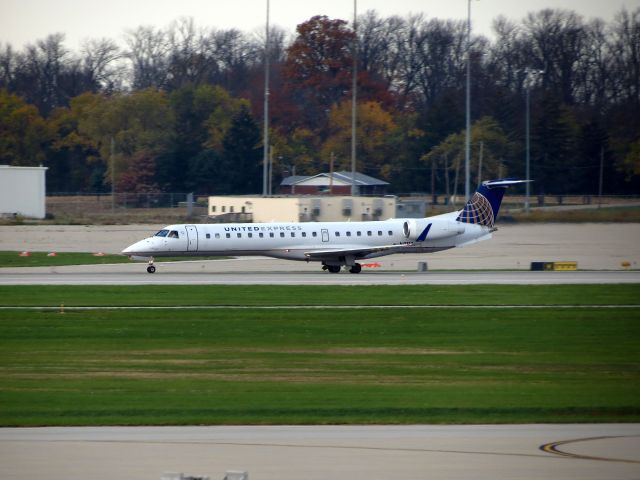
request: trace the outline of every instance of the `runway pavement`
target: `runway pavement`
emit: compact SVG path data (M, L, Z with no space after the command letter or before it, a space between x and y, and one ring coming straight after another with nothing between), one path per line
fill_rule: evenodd
M427 262L430 270L528 270L532 261L577 261L579 268L587 270L619 270L627 262L633 270L640 268L640 224L500 224L492 239L469 246L427 255L394 255L378 258L365 263L379 264L378 269L386 271L416 271L418 262ZM5 251L86 252L120 253L125 247L160 230L160 225L75 226L51 225L47 226L0 226L0 249ZM233 272L243 271L262 272L300 271L319 272L319 265L300 262L248 259L217 262L206 269L213 272L227 271Z
M436 478L440 480L493 479L637 479L640 475L640 425L635 424L601 425L422 426L281 426L217 427L113 427L0 429L0 478L16 480L43 478L50 480L112 479L145 480L160 479L164 472L179 472L189 475L206 475L212 479L222 479L226 470L246 470L252 480L321 480L332 479L373 480Z
M459 285L482 284L598 284L640 283L640 271L585 271L563 272L501 271L410 272L392 271L366 271L360 274L352 274L345 272L334 274L319 271L257 272L246 271L232 272L227 271L215 272L215 261L191 265L179 262L170 265L158 263L158 273L147 274L143 265L120 265L65 267L47 267L23 269L0 269L0 285L224 285L417 285L436 284Z

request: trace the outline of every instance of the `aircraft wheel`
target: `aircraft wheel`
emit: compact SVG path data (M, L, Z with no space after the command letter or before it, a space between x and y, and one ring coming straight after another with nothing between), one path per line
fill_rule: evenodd
M339 273L341 269L341 267L336 265L328 265L327 268L328 269L330 273Z
M350 273L357 274L361 272L362 268L360 264L359 263L355 263L350 269Z
M151 274L154 273L155 273L156 269L155 266L151 265L150 264L147 268L147 272Z

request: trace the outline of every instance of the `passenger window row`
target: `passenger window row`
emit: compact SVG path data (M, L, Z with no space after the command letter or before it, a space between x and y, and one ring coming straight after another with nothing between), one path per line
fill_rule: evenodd
M263 232L257 232L257 238L265 238L265 233ZM246 232L247 238L254 238L254 232ZM286 232L279 232L279 238L286 238ZM373 231L366 231L366 236L374 236ZM337 231L333 233L335 237L340 237L342 233ZM356 231L356 236L360 237L363 235L363 231ZM243 234L240 232L236 233L236 238L243 238ZM275 232L269 232L269 238L275 238ZM296 232L290 232L290 238L296 238ZM307 238L307 232L301 232L301 238ZM228 239L232 237L232 234L227 232L224 236ZM215 238L220 240L221 234L219 233L215 233ZM347 231L345 236L351 237L353 232ZM315 232L311 232L312 237L317 237L319 233ZM377 231L377 236L383 236L383 231ZM390 230L387 232L388 236L392 236L393 232ZM207 233L205 238L209 239L211 238L211 234Z

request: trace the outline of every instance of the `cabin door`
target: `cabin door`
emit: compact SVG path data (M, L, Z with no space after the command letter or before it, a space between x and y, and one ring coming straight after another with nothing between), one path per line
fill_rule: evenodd
M188 240L187 249L189 251L198 251L198 234L197 229L195 225L187 225L186 227Z
M328 229L321 229L322 241L323 242L329 242L329 233Z

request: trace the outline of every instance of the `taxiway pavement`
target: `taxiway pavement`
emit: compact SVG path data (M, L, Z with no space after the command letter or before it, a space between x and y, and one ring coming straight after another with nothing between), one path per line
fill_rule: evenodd
M222 479L226 470L248 471L251 480L321 480L332 479L372 480L436 478L440 480L515 478L537 480L541 478L597 480L638 479L640 472L640 424L635 424L597 425L415 426L329 426L105 427L0 429L0 478L19 480L42 478L50 480L111 479L143 480L160 479L164 472L181 472L187 475L208 476L212 479Z
M158 264L158 271L154 274L147 274L143 265L123 265L25 268L19 269L0 269L0 285L226 285L424 285L433 284L456 285L487 284L605 284L640 283L640 271L589 271L555 272L519 271L472 271L432 272L364 271L358 275L345 272L338 274L318 271L308 272L288 272L216 271L218 260L209 262Z

